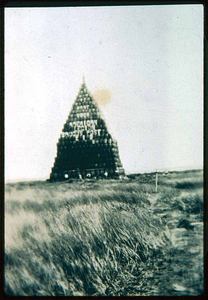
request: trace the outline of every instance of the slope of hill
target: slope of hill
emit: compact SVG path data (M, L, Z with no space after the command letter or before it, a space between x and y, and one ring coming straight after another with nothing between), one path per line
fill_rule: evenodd
M74 295L118 296L161 295L197 295L203 292L203 176L202 171L172 172L165 175L161 173L158 180L158 192L155 194L155 174L137 174L125 180L76 180L62 183L32 182L11 183L6 185L5 216L5 292L10 295L33 296L40 295Z

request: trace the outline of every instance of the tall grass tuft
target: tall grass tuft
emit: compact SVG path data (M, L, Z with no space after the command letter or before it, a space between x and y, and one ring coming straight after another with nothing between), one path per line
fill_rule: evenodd
M149 187L140 189L137 184L129 184L123 185L116 183L109 188L93 190L71 190L61 186L62 192L57 192L55 186L49 185L48 192L44 189L38 189L38 194L33 193L35 199L29 199L25 191L25 199L17 200L8 197L6 208L5 273L5 292L11 295L24 296L42 296L49 295L53 296L120 295L124 293L122 287L126 287L131 283L138 284L145 262L163 248L169 242L166 233L159 218L153 215L147 195L147 190L151 191ZM46 194L50 192L50 199Z

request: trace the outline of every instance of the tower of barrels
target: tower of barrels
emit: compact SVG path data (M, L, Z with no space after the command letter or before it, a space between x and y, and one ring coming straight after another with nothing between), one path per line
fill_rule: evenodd
M85 81L83 82L65 124L64 125L57 144L57 153L49 180L52 181L62 181L67 180L70 178L91 178L96 177L117 178L124 175L124 170L120 160L117 142L112 137L108 131L104 120L99 109L86 87Z

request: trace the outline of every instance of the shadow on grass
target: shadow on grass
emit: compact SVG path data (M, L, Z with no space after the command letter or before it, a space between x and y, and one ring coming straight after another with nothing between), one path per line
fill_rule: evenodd
M176 182L175 187L178 189L195 189L202 188L203 186L203 182L201 181L189 181L183 180L185 181L180 181Z

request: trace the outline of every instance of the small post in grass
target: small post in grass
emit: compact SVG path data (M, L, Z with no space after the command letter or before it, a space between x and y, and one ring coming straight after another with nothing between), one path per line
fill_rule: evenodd
M156 182L155 180L156 186L155 191L157 194L157 190L158 180L158 174L156 169Z

